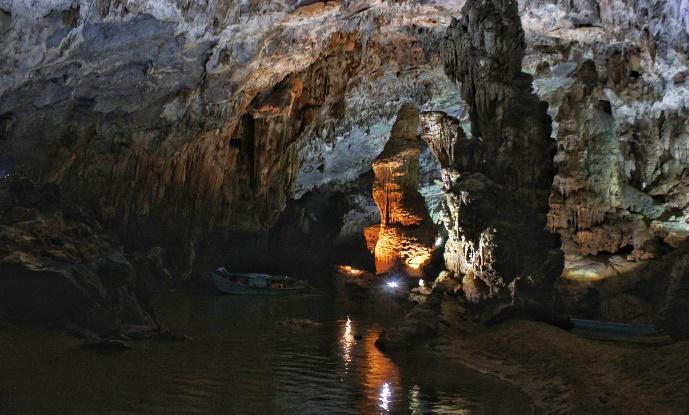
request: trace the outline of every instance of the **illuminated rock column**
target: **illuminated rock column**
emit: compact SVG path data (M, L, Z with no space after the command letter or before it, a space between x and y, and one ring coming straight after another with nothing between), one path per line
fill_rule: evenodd
M423 268L430 260L436 232L422 197L418 190L419 157L421 148L416 136L416 131L419 125L419 115L413 104L406 103L400 110L391 132L390 138L383 151L373 162L373 169L375 176L373 187L373 197L381 213L381 224L367 229L365 233L369 247L374 253L377 274L384 273L396 267L411 276L421 276Z

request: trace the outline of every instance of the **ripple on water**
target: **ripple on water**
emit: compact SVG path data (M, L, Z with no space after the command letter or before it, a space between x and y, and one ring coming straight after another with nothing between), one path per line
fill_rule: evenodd
M0 356L13 356L12 363L0 378L0 398L3 390L14 390L10 399L0 400L0 412L14 413L117 414L293 414L297 415L398 414L461 414L465 415L532 414L525 398L504 385L469 372L424 361L394 362L374 346L381 328L377 320L353 314L328 298L286 301L177 294L170 295L160 312L170 326L195 338L188 342L137 342L133 350L114 354L102 354L67 346L65 342L47 340L45 332L13 341L29 353L7 353L12 345L0 337ZM323 323L318 328L296 332L277 329L275 322L285 318L306 318ZM58 355L47 364L35 365L31 363L36 354Z

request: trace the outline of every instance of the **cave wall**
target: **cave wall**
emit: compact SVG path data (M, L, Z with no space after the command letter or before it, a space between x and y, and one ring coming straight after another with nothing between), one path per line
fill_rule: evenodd
M561 302L575 308L594 292L597 301L584 312L612 319L654 319L663 303L675 295L669 292L659 296L655 287L662 292L668 272L657 271L662 262L675 263L687 240L689 221L687 193L687 147L689 143L687 64L689 49L687 24L689 14L686 1L611 1L567 2L520 1L520 11L528 45L523 68L534 76L534 89L549 105L548 111L553 119L553 137L559 145L555 160L557 171L550 198L549 229L561 235L565 262L564 278L560 282Z
M351 120L351 102L361 101L361 83L379 82L380 87L395 91L421 77L420 86L404 93L421 104L437 94L438 87L445 79L439 71L429 76L421 69L439 61L436 38L447 4L377 3L372 7L356 2L203 2L144 1L2 2L1 52L9 58L0 63L0 161L1 169L29 176L36 181L60 184L64 194L91 208L133 248L166 243L182 269L193 260L199 247L195 241L212 235L222 238L237 232L265 232L276 222L288 199L331 180L319 178L296 187L296 177L306 175L313 153L303 149L337 148L336 126L376 118L383 121L380 131L356 135L355 144L377 141L361 158L368 162L382 145L399 103L382 102L387 96L367 100L383 110ZM321 170L332 169L340 184L362 172L363 162L355 169L328 164ZM319 175L322 162L313 169Z
M154 249L142 254L126 256L111 233L104 229L95 217L61 195L57 186L50 184L36 185L25 178L16 176L0 180L0 319L16 322L48 325L52 327L69 328L73 333L89 338L96 336L147 336L161 334L164 329L157 320L152 309L152 298L155 290L171 277L163 267L160 249Z
M687 52L686 5L681 2L646 2L635 2L613 14L612 8L620 5L615 2L584 2L573 9L564 2L539 10L542 2L525 2L523 19L534 29L529 40L532 46L526 65L535 75L535 90L550 103L559 147L556 162L559 171L553 186L552 209L549 227L563 235L563 249L569 254L596 255L601 252L614 253L626 248L634 251L634 257L653 257L652 248L643 250L643 245L657 238L674 247L686 239L686 215L682 176L687 164L687 93L684 77ZM573 210L581 205L579 213Z
M437 110L422 114L423 135L443 166L446 227L450 234L446 250L446 266L460 275L494 272L496 262L511 254L490 256L503 243L481 230L487 221L474 213L511 205L508 200L492 200L477 210L488 188L484 176L471 177L476 170L498 178L498 185L521 179L518 171L509 176L499 171L509 166L537 165L534 171L551 169L554 178L547 188L535 181L526 182L541 195L530 211L539 218L545 213L547 229L562 239L557 245L565 256L564 273L557 283L556 300L564 310L600 318L647 321L658 318L677 295L662 268L681 269L682 254L687 238L686 166L687 128L687 3L680 1L642 1L634 2L596 1L508 1L500 2L467 2L460 18L448 28L449 54L444 54L449 76L455 78L471 117L456 117ZM519 149L501 152L492 148L510 140L490 139L511 128L550 139L557 144L552 166L538 162L538 145L530 162L519 161ZM492 279L465 279L465 292L476 301L485 298ZM500 106L512 98L513 90L521 91L518 107ZM550 127L535 115L548 113ZM543 207L543 192L550 193L547 206ZM499 208L493 218L501 223ZM541 111L533 103L541 99ZM522 121L509 120L514 115Z
M232 73L222 73L225 65L237 66L229 50L217 46L218 39L188 39L192 34L176 35L177 24L144 14L111 22L112 9L99 23L79 22L88 18L71 9L62 12L78 15L69 34L75 39L70 43L46 40L46 54L36 71L50 71L42 74L28 73L27 79L17 81L17 86L3 91L2 110L6 126L3 140L18 169L39 180L59 183L83 202L95 205L103 218L137 226L140 219L154 218L159 224L187 224L197 218L207 225L224 225L233 230L260 229L274 222L293 183L296 153L292 145L300 132L317 116L321 106L332 105L340 96L357 61L355 39L346 33L327 33L321 49L299 64L255 77L243 85L236 85ZM18 37L36 35L18 21L13 24ZM55 30L69 31L67 26Z
M487 261L486 275L510 275L483 281L503 288L516 274L534 274L552 240L539 226L545 211L548 230L560 236L565 263L563 291L574 298L592 286L613 294L638 289L639 271L683 246L689 234L687 193L689 68L687 61L688 4L685 0L593 1L533 0L469 3L475 14L459 12L465 1L392 2L152 1L0 1L0 109L0 177L19 172L37 181L59 184L63 194L96 211L98 218L134 248L165 244L184 275L202 248L196 241L229 238L238 233L266 233L290 199L318 189L348 193L384 147L401 104L413 101L434 122L451 132L440 146L460 146L439 158L445 169L443 185L455 199L444 197L450 268L468 270L482 243L493 238L484 225L493 224L515 235L540 248L530 251L513 240L500 245L513 248ZM353 219L365 225L373 203L366 195L350 193L346 199ZM548 135L558 148L551 166L543 141ZM453 16L460 19L448 31L451 47L440 41ZM441 196L431 179L423 195L434 192L434 205ZM443 72L441 50L445 51L449 79ZM460 226L469 240L451 237ZM508 215L494 206L517 206ZM519 148L519 144L535 144L531 153ZM360 226L344 226L352 234ZM557 176L548 184L553 167ZM549 192L549 207L542 205Z

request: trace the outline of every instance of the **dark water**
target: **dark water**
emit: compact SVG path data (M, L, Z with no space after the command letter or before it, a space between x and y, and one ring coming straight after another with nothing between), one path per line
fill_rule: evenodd
M0 328L0 413L8 414L392 414L532 414L532 409L525 396L511 387L465 369L419 355L392 360L373 346L383 322L398 311L344 304L336 298L326 296L288 299L254 298L193 294L171 293L163 299L159 308L161 316L174 329L192 336L195 340L183 342L137 341L131 351L108 353L79 349L75 340L56 332L36 329ZM306 318L323 324L312 330L289 330L274 324L286 318Z

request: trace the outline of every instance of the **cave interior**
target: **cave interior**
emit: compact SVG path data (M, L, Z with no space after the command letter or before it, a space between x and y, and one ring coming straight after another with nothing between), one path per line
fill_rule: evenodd
M0 413L225 413L326 413L342 394L342 413L621 414L686 414L689 407L689 122L689 2L685 0L215 0L0 0L0 336L0 354L11 358L29 349L34 367L18 356L0 380ZM224 344L237 356L240 339L252 339L250 359L282 360L294 349L322 342L319 357L337 362L336 375L363 397L351 397L325 383L283 376L280 365L265 362L266 374L242 375L269 391L270 399L232 382L244 370L215 351ZM192 360L211 354L220 370L201 364L178 399L161 405L156 395L174 394L173 372L141 377L135 389L111 383L154 360L167 367L167 339ZM71 380L40 397L41 379L64 375ZM325 393L321 401L289 387L291 381ZM90 363L100 368L92 383L79 381ZM233 390L225 403L214 383ZM87 384L95 388L92 397L75 391ZM125 356L115 371L113 356ZM283 343L296 336L305 343Z

